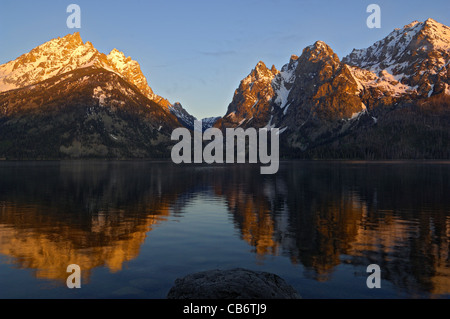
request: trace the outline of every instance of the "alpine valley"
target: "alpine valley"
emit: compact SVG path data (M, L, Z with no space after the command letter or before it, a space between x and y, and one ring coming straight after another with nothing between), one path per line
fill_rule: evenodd
M280 128L280 156L289 158L358 159L450 159L450 28L429 18L423 22L415 21L391 32L388 36L365 49L355 49L341 60L326 43L319 41L305 48L299 56L295 55L279 71L274 65L269 69L261 60L237 88L226 113L223 117L205 119L203 129L213 126L222 130L233 127ZM175 143L169 139L174 128L182 126L192 129L194 118L178 103L172 103L152 91L137 62L115 49L108 55L98 52L90 42L83 42L79 34L51 40L14 60L0 66L0 158L11 159L114 158L154 158L169 157L171 146Z

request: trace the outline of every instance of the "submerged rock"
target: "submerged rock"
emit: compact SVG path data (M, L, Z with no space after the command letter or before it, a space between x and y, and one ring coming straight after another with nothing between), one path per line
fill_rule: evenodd
M292 286L288 284L281 278L274 274L266 272L258 272L240 268L228 270L211 270L188 275L183 278L176 279L174 288L173 286L166 297L169 299L297 299L301 298Z

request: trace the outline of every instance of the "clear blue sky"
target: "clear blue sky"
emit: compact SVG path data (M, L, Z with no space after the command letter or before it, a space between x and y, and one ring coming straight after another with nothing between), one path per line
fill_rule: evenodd
M363 48L384 37L395 28L403 26L415 20L423 21L430 17L450 26L450 0L427 1L357 0L352 1L276 0L239 0L227 1L207 0L100 1L61 1L20 1L0 0L0 65L9 61L49 40L79 31L84 41L91 41L100 52L109 53L113 48L117 48L140 63L143 72L155 93L167 98L173 103L179 101L191 113L199 118L213 116L224 115L235 90L241 81L261 59L269 67L273 64L279 69L287 62L292 54L300 55L304 47L320 40L327 42L340 58L351 52L352 48ZM66 8L71 2L80 5L82 12L82 28L78 30L66 28ZM369 29L366 25L366 6L376 2L381 8L381 29Z

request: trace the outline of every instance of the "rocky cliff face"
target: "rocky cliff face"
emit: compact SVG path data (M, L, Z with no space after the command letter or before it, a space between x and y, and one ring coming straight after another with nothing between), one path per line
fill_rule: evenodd
M314 44L304 49L302 54L294 63L292 57L290 62L282 68L287 70L287 72L283 72L275 79L274 84L276 94L274 103L279 109L283 111L283 115L296 113L305 120L308 118L316 118L324 120L332 120L350 118L352 114L361 111L361 101L356 97L357 89L357 85L348 69L344 65L330 47L323 42L319 41ZM291 105L298 106L290 109Z
M239 126L243 127L250 126L262 126L270 119L270 110L269 105L271 100L274 95L274 91L271 84L278 71L274 66L269 70L264 63L260 61L247 77L242 80L238 88L235 92L233 99L228 108L227 114L215 123L215 127L223 128Z

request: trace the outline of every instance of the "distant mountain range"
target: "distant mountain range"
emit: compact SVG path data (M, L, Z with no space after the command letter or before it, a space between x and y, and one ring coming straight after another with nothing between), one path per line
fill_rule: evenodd
M341 60L326 43L319 41L305 48L300 56L295 55L279 70L259 62L236 90L226 114L222 117L205 119L203 129L213 126L222 129L229 127L279 127L281 132L281 155L286 157L309 158L350 158L373 159L416 158L450 158L450 28L429 18L424 22L415 21L393 32L368 48L355 50ZM173 104L151 90L137 62L115 49L108 55L98 52L90 42L82 43L79 33L49 41L14 60L0 66L0 158L13 159L108 158L152 158L169 157L171 143L170 136L173 129L182 126L192 129L195 118L178 103Z

